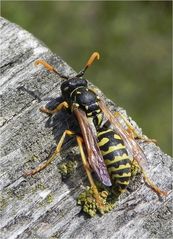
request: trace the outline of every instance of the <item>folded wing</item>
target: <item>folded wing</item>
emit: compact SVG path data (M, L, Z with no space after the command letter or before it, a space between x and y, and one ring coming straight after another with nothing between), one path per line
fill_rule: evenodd
M91 126L90 125L86 116L85 112L80 109L79 109L76 107L74 107L73 110L76 117L78 121L81 131L85 145L85 146L87 153L87 157L89 164L94 171L95 172L102 183L107 186L111 186L112 185L106 165L105 165L103 157L99 148L97 144L97 141L96 136L93 131Z

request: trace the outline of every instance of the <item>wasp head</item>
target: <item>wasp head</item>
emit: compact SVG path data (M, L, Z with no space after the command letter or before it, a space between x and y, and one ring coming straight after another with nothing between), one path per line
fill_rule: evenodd
M82 78L89 66L93 63L95 59L99 59L99 57L100 57L98 52L94 52L90 57L85 66L76 76L72 78L68 78L68 77L61 74L56 71L59 75L61 77L67 80L62 83L61 88L62 95L67 102L69 103L73 103L75 102L80 105L87 106L88 104L92 104L96 101L96 97L94 93L91 90L90 92L87 86L88 84L86 80ZM79 97L76 96L78 95Z
M69 102L71 98L72 93L77 89L80 88L87 87L87 81L85 79L77 77L76 77L69 79L63 82L61 86L61 89L62 95L67 102Z

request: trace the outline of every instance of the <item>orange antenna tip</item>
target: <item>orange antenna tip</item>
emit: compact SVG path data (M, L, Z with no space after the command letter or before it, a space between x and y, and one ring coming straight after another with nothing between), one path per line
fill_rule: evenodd
M98 61L100 58L100 54L98 52L94 52L90 57L86 65L86 67L89 67L94 61L95 60L97 59Z
M54 71L54 67L53 67L46 62L46 61L39 59L40 60L36 60L34 64L35 64L36 67L38 65L41 64L49 71Z
M93 55L95 58L95 59L99 60L100 58L100 54L98 52L94 52Z

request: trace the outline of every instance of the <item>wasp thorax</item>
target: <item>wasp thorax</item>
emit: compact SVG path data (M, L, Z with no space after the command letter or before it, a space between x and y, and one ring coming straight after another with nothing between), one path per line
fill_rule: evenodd
M94 111L98 109L98 105L97 100L98 102L97 96L93 91L85 87L81 88L80 87L76 89L72 96L74 100L78 105L79 103L79 106L85 110L85 111L90 112Z

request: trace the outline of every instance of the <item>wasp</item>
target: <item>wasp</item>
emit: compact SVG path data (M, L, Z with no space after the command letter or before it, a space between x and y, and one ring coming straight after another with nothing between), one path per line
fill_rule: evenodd
M32 170L27 172L27 175L33 175L47 167L56 157L56 156L60 151L66 136L75 136L79 149L84 168L86 172L89 182L94 193L95 200L100 207L104 207L102 202L94 179L92 175L93 170L103 185L111 188L115 194L119 195L126 189L129 184L132 173L132 168L133 162L137 163L145 181L150 188L159 195L167 195L167 193L159 189L148 177L144 169L144 163L146 157L142 149L136 140L136 137L144 139L140 136L139 136L135 129L125 116L118 112L112 113L108 108L101 97L96 92L96 91L89 87L87 80L83 78L86 71L92 64L96 60L100 58L99 52L94 52L89 58L84 68L73 77L66 76L62 74L52 66L43 60L36 60L35 65L41 64L49 71L54 73L64 80L61 85L61 89L63 101L52 110L51 110L46 107L40 107L41 112L49 114L53 114L63 109L66 109L73 113L77 120L80 130L80 134L74 132L68 129L64 131L56 147L56 149L50 158ZM123 126L122 121L123 120L126 126L126 127Z

